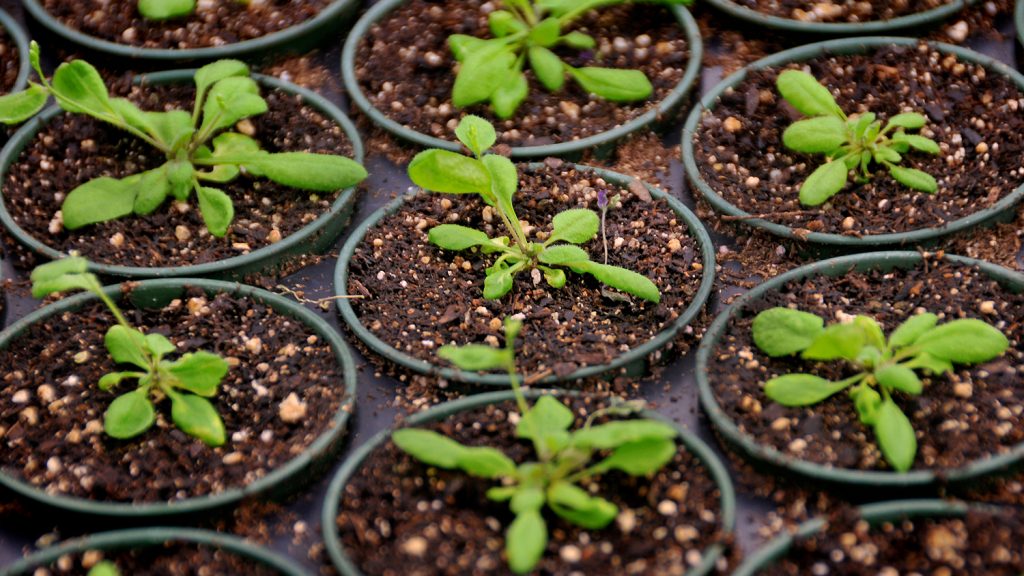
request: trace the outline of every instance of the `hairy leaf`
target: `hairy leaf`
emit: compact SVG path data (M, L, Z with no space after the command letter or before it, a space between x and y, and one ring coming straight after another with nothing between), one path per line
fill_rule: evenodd
M228 228L234 217L234 209L232 201L224 192L216 188L204 187L196 188L201 215L206 226L212 235L222 238L227 232Z
M118 324L110 327L105 335L104 342L113 359L118 363L129 363L144 369L148 370L150 366L145 343L145 336L138 330L127 328Z
M166 390L171 400L171 416L177 427L187 434L196 438L213 447L222 446L226 440L226 433L224 425L214 406L207 399L191 394L181 394Z
M890 400L883 401L877 412L874 427L875 434L880 448L885 458L896 471L905 472L911 468L917 451L917 443L912 424L900 408Z
M842 119L835 116L820 116L796 122L789 126L783 134L783 143L787 148L804 153L832 153L847 142L846 124Z
M796 374L788 374L773 378L765 383L764 390L766 396L783 405L792 407L813 405L824 400L851 385L848 383L832 382L812 374Z
M408 168L408 173L413 182L425 190L435 192L459 194L490 192L491 184L489 172L481 161L456 153L444 150L432 149L421 152L415 156Z
M1003 354L1009 348L1009 341L999 330L981 320L973 319L960 319L942 325L932 329L919 337L914 344L915 347L935 358L961 364L975 364L989 361Z
M588 261L590 256L582 249L577 246L571 245L558 245L544 249L538 256L539 261L546 264L557 265L568 265Z
M575 68L567 67L568 71L579 85L586 91L613 102L628 102L644 100L648 98L653 91L652 85L642 71L609 68L591 67Z
M512 117L516 110L527 97L529 92L529 83L524 73L520 71L510 75L491 95L491 105L494 112L497 117L504 120Z
M467 115L460 120L455 130L458 139L462 143L478 157L482 156L485 152L493 146L497 139L496 132L491 124L478 116L472 115Z
M852 323L847 324L834 324L827 327L802 353L802 358L814 360L829 360L844 359L855 361L861 351L868 342L868 336L862 327Z
M564 241L576 244L582 244L591 240L597 235L600 225L600 218L594 211L587 209L569 209L556 214L552 221L553 231L547 242Z
M431 229L428 233L429 242L443 249L457 251L464 250L476 246L493 244L492 240L484 233L475 229L460 225L442 224Z
M572 269L577 272L588 273L601 282L611 287L654 303L659 303L661 298L660 292L655 284L643 275L624 268L593 262L578 262L572 264Z
M461 108L489 100L494 92L499 88L514 71L513 67L517 56L503 39L486 41L469 52L462 61L462 65L456 77L452 93L452 101L455 106Z
M777 81L777 88L785 100L797 110L807 116L835 116L845 120L845 115L828 89L820 84L814 77L805 72L794 70L786 70L779 75Z
M64 200L61 208L64 225L67 229L74 230L87 225L119 218L129 215L133 212L137 190L136 184L126 179L120 180L108 177L101 177L87 182L73 189Z
M534 46L529 49L528 55L531 67L542 85L549 91L555 92L561 90L565 82L565 67L560 58L553 52L547 48L539 46Z
M808 206L819 206L836 194L845 186L848 176L848 169L844 161L832 161L818 167L807 179L800 188L799 195L801 204Z
M230 369L227 361L215 354L204 351L198 351L194 353L186 354L168 366L169 373L177 379L175 386L203 397L212 397L216 395L219 384Z
M48 98L48 92L41 86L33 83L25 90L0 96L0 123L11 125L23 122L34 116L44 108Z
M763 311L756 316L752 324L752 333L755 344L764 352L770 356L775 357L787 356L805 350L824 330L824 320L817 315L781 307L777 307Z
M916 342L918 338L936 326L939 318L934 314L930 313L923 313L911 317L905 321L895 330L891 334L889 338L889 345L895 348L900 348L912 345Z
M875 372L875 376L880 384L888 388L899 390L908 394L919 395L922 391L922 383L913 370L903 365L890 365L879 369Z
M105 411L104 418L104 430L110 436L119 439L128 439L136 436L148 430L153 424L155 420L155 410L145 390L139 389L122 395L116 398Z
M938 185L935 178L923 171L911 168L906 168L894 165L888 165L891 174L895 180L912 189L928 193L935 193L938 189Z

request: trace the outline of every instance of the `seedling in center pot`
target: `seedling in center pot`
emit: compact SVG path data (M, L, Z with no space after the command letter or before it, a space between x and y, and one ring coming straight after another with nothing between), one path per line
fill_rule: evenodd
M170 197L184 202L194 190L205 225L213 236L224 237L234 217L234 206L228 194L208 184L230 183L243 174L265 178L289 187L329 193L356 185L366 177L366 171L356 161L340 156L297 152L271 153L261 150L258 140L230 129L241 121L265 113L269 108L244 62L224 59L201 68L195 72L196 95L193 111L145 112L125 98L111 98L104 82L94 67L80 59L61 64L48 82L39 65L39 46L33 42L29 56L42 84L33 83L23 92L0 97L0 122L15 124L33 117L44 107L49 95L69 113L84 114L117 127L155 147L167 161L159 167L121 179L102 177L84 183L68 193L60 209L65 228L72 229L127 216L152 214Z
M636 404L623 403L592 413L582 428L570 432L575 418L571 410L553 396L541 396L532 407L527 402L516 375L515 340L521 329L521 321L505 319L505 348L494 348L486 345L444 346L437 353L464 370L478 371L500 369L507 371L520 415L515 436L533 443L537 461L517 465L505 454L493 448L464 446L437 432L412 428L398 430L391 436L396 446L423 463L440 468L461 470L473 476L501 483L487 490L487 498L497 502L508 502L515 518L506 531L506 552L511 570L520 574L532 571L542 556L548 542L548 529L541 512L545 506L564 520L588 530L601 530L615 519L619 511L616 505L585 490L579 485L594 477L615 470L634 476L650 475L665 466L676 454L676 429L665 422L643 419L621 420L595 425L593 421L603 416L628 416L640 410Z
M542 243L529 242L513 207L513 199L519 184L517 169L509 159L499 155L485 153L496 141L495 131L488 122L471 114L462 120L456 130L457 137L476 157L470 157L444 150L432 149L419 153L410 164L408 171L411 179L425 190L453 194L478 194L501 219L509 235L491 239L483 232L466 226L447 224L436 226L429 231L430 242L444 249L461 251L477 247L483 252L500 254L494 264L488 268L484 288L484 298L499 299L511 290L515 275L526 270L539 269L550 286L561 289L566 283L565 269L581 274L589 274L606 285L655 303L660 301L660 292L653 282L640 274L623 268L591 261L589 255L577 245L586 243L598 235L599 216L590 209L569 209L554 216L552 234Z
M1008 340L999 330L978 319L960 319L939 325L936 314L925 313L914 316L904 322L886 338L878 322L867 316L855 316L851 322L834 324L825 327L823 319L813 314L787 308L776 307L759 313L752 323L753 340L762 351L772 357L782 357L799 353L803 359L815 361L845 361L857 372L850 377L834 382L809 374L788 374L770 379L764 386L766 396L783 405L793 407L817 404L843 390L847 390L862 423L872 427L883 456L896 471L905 472L912 467L917 452L917 441L910 421L893 399L894 394L920 395L924 385L915 370L935 375L952 373L956 364L970 365L986 362L1003 354L1009 346Z
M145 334L131 325L116 304L103 290L96 276L87 272L88 261L80 257L71 257L38 266L31 274L33 296L39 299L54 293L75 290L85 290L97 296L109 309L118 322L105 333L104 343L113 360L119 364L132 365L133 370L106 374L99 379L98 387L106 392L125 381L138 380L138 388L115 398L104 414L104 430L110 436L119 439L130 439L147 431L155 422L155 403L166 397L171 400L171 417L177 428L211 446L219 446L225 443L225 427L213 404L208 400L217 394L219 385L229 369L227 362L215 354L203 351L185 354L173 362L165 357L177 352L176 346L163 335L156 333Z
M796 122L784 131L783 140L786 147L797 152L826 155L828 161L816 169L802 185L799 192L800 202L807 206L819 206L841 191L847 182L850 170L854 171L860 184L869 181L873 174L870 169L873 164L880 164L886 168L895 180L912 189L932 194L938 190L936 179L921 170L899 166L904 154L912 149L934 155L941 153L938 144L928 138L905 132L924 128L927 119L919 113L910 112L894 115L884 124L870 111L849 119L836 102L830 91L812 76L802 71L788 70L778 75L777 84L779 92L795 109L810 118Z
M488 16L489 27L494 38L485 39L459 34L449 36L448 43L454 57L460 64L453 89L452 100L456 107L465 107L488 101L494 113L501 119L509 119L529 94L529 83L523 69L527 62L538 80L547 91L556 92L561 91L568 75L586 91L613 102L628 102L646 100L654 89L642 71L599 67L572 67L552 50L560 46L591 51L596 48L595 38L578 31L566 31L574 21L595 8L627 4L631 0L503 0L504 9L492 11ZM690 4L692 0L647 0L652 3L667 5Z

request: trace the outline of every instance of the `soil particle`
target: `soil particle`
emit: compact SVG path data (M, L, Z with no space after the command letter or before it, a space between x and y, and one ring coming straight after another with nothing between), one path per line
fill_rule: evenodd
M834 0L731 0L736 4L769 15L806 22L849 22L853 23L886 20L930 10L953 2L953 0L866 0L856 1Z
M249 559L241 557L220 549L189 543L171 541L162 545L103 552L98 550L87 551L81 554L69 554L62 556L47 568L38 568L33 576L87 576L90 569L102 560L111 561L117 566L121 574L136 576L208 576L218 574L251 574L257 576L278 576L278 571Z

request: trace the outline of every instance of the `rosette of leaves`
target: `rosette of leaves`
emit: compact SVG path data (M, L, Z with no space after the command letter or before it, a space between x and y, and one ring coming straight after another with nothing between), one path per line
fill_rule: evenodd
M952 373L955 364L968 365L986 362L1003 354L1009 346L1008 339L995 327L976 319L960 319L941 324L937 315L930 313L918 314L906 320L886 338L880 325L872 318L858 314L851 322L833 324L826 327L823 319L817 315L778 306L759 313L752 323L753 340L760 350L773 358L799 354L802 359L819 362L844 361L854 374L839 381L832 381L807 373L786 374L769 379L764 386L765 396L789 408L814 405L846 389L862 424L872 427L883 456L896 471L905 472L912 467L917 451L916 435L910 421L894 400L897 394L920 395L925 387L919 373L935 376Z
M662 421L646 419L615 420L602 424L593 424L601 416L630 416L641 408L636 404L621 403L591 414L582 429L570 430L576 418L572 411L552 396L541 396L532 407L526 401L516 375L514 344L521 327L520 320L505 319L505 348L495 348L483 345L443 346L437 354L465 370L479 371L497 369L507 370L521 417L516 425L516 437L532 443L538 460L517 464L502 452L486 446L468 447L434 431L410 428L395 431L391 437L396 446L421 462L439 468L460 470L475 477L496 482L487 492L487 499L498 502L507 502L516 519L506 529L506 552L511 571L521 574L531 571L542 557L548 541L548 528L542 513L545 507L564 520L588 530L600 530L613 521L619 512L615 504L582 488L579 484L607 472L618 471L634 476L646 476L664 467L676 454L676 428Z
M798 111L811 118L798 121L787 128L783 135L783 142L786 147L797 152L826 155L827 162L818 167L802 184L799 193L800 202L807 206L820 206L844 188L852 170L858 183L866 183L873 176L871 168L875 163L883 166L895 180L912 189L932 194L938 190L936 179L922 170L900 166L905 154L913 150L935 155L940 154L940 148L933 140L907 131L923 128L928 120L922 115L913 111L894 115L884 123L869 111L849 119L836 102L830 91L812 76L802 71L786 70L777 78L777 88L784 99Z
M104 291L96 276L87 272L88 261L80 257L70 257L38 266L31 275L33 297L40 298L56 293L82 289L97 296L108 308L118 323L108 329L103 342L114 361L131 369L106 374L99 379L98 388L108 391L125 382L137 381L136 389L118 396L105 411L103 424L106 434L117 439L130 439L143 433L154 425L156 416L154 402L170 398L172 420L179 429L211 446L223 446L226 437L224 424L209 398L216 396L219 386L230 367L224 359L210 352L202 351L182 355L175 361L167 357L177 353L177 348L168 338L158 333L144 333L131 325L118 307Z
M561 91L568 76L586 91L613 102L633 102L647 99L653 91L651 83L641 71L600 67L574 67L566 63L554 50L560 47L583 50L596 49L596 39L579 31L567 31L573 21L595 8L626 4L631 0L502 0L503 9L493 11L488 16L488 22L493 38L485 39L459 34L449 36L448 43L454 57L460 63L452 94L453 105L461 108L488 101L495 115L503 119L509 119L529 94L529 83L523 68L528 64L539 82L549 92ZM646 0L651 3L666 5L690 4L692 0Z
M531 242L527 239L513 205L513 199L518 190L519 178L515 165L507 157L485 153L496 141L496 131L486 120L470 115L462 119L455 131L459 140L473 153L473 157L438 149L432 149L419 153L410 164L408 172L413 182L428 191L455 194L478 194L500 218L509 235L491 239L482 231L459 225L445 224L434 227L428 233L429 241L443 249L459 251L477 248L483 252L500 254L487 270L483 296L488 299L499 299L510 291L516 274L534 269L540 270L548 284L555 288L562 288L566 282L565 270L591 275L603 284L655 303L660 301L660 291L651 280L633 271L593 261L580 246L598 235L600 219L594 211L586 209L570 209L555 215L552 221L553 233L542 243Z
M96 68L79 59L61 64L48 81L39 65L39 47L33 41L29 56L40 80L22 92L0 97L0 121L10 124L22 122L40 112L50 95L68 113L84 114L117 127L155 147L167 160L159 167L121 179L101 177L82 184L67 194L61 209L64 227L71 229L132 215L147 215L157 210L169 197L185 202L194 191L205 226L215 236L224 237L234 217L234 207L229 195L212 185L232 182L244 173L254 177L262 177L289 187L326 193L354 186L367 176L365 169L351 159L333 155L295 152L271 153L261 150L259 141L232 129L238 122L265 113L269 109L245 62L225 59L200 68L195 73L196 94L193 111L177 110L162 112L143 111L127 99L111 97Z

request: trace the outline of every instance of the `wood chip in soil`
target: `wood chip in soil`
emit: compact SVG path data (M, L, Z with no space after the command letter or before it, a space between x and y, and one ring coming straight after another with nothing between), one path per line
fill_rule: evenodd
M882 470L888 468L877 447L873 431L861 424L848 396L841 393L811 407L787 408L766 398L762 384L773 377L789 373L810 373L834 381L855 375L854 369L841 362L812 363L794 357L770 358L756 347L751 336L751 321L758 312L776 306L788 306L819 315L830 323L859 313L877 319L887 335L910 316L926 311L940 315L940 324L961 318L978 318L999 328L1011 340L1007 354L984 364L969 367L957 366L954 375L923 376L924 392L919 397L896 393L892 396L914 426L919 447L914 466L916 470L959 469L974 460L1005 453L1024 441L1024 295L1011 293L973 267L937 261L906 271L851 273L837 278L817 277L788 283L781 291L773 291L745 308L740 317L730 322L724 337L715 348L708 366L708 378L718 404L745 435L788 456L823 465L860 470Z
M82 115L60 114L38 133L8 170L2 187L6 207L17 224L34 238L63 253L75 250L93 261L105 264L142 267L170 267L207 263L245 254L274 243L276 237L286 238L327 212L338 193L315 193L286 187L264 179L241 176L232 183L217 185L231 197L236 216L225 238L212 237L203 223L194 192L184 204L170 199L148 216L130 216L69 231L63 228L58 214L64 197L76 187L100 176L121 178L160 166L166 158L148 144L116 128ZM266 89L262 90L270 111L243 123L267 152L309 152L352 155L352 146L339 126L303 103L300 97ZM123 91L145 110L191 109L194 98L193 85L129 87L119 82L111 92Z
M103 434L103 414L117 395L134 389L128 382L110 392L101 391L96 384L102 375L118 370L103 344L104 333L116 322L106 308L97 303L32 326L0 353L3 377L0 387L0 470L45 491L100 501L154 503L208 495L246 486L290 461L326 432L345 399L342 372L329 345L306 327L249 298L221 293L211 298L192 288L184 300L175 300L163 309L139 309L122 301L128 320L146 331L167 335L182 354L203 349L226 358L231 366L213 402L227 429L228 442L214 449L178 430L171 421L168 401L157 404L157 424L139 437L121 442Z
M734 4L754 10L763 14L806 22L853 23L890 20L894 18L923 12L953 3L953 0L870 0L854 2L839 0L729 0Z
M623 205L607 212L608 264L629 268L654 280L663 294L660 305L633 298L632 303L615 301L602 294L602 285L590 277L567 272L568 282L563 289L551 289L538 274L518 273L512 291L500 300L483 299L484 272L496 258L474 251L448 252L428 243L427 232L442 223L458 224L485 231L491 238L507 235L499 218L474 195L420 195L407 200L403 207L371 228L356 250L349 266L349 293L367 296L350 301L362 323L385 342L408 355L433 363L444 362L436 356L437 349L444 344L492 343L503 341L502 318L519 314L524 317L524 328L517 351L518 366L528 374L553 373L564 376L581 367L608 363L626 351L644 344L679 317L693 299L704 274L698 244L665 200L650 200L566 165L521 173L516 205L519 218L528 223L531 238L540 241L548 236L553 215L570 208L596 209L597 190L604 189L610 198L620 193ZM601 234L583 246L593 261L603 261Z
M187 17L163 21L144 20L137 8L137 0L106 0L101 7L91 2L69 2L62 0L40 0L47 12L68 27L94 37L119 44L154 49L185 49L219 47L257 38L301 24L315 17L330 4L332 0L305 0L298 2L287 0L271 0L259 2L240 2L229 0L200 1L195 13Z
M419 576L444 575L511 574L504 553L504 531L513 519L506 503L494 503L484 495L494 482L469 477L461 472L435 469L410 458L389 441L369 456L342 492L342 500L337 518L341 544L366 576L397 575ZM650 478L635 478L616 471L591 479L592 491L616 504L621 511L617 520L603 530L583 530L545 511L550 540L536 573L552 575L586 574L681 575L702 560L707 547L721 538L720 492L702 463L681 445L675 458ZM516 409L512 401L450 416L441 422L425 426L469 446L486 446L500 450L518 463L535 459L531 445L514 437L514 427L508 419ZM575 427L582 427L587 414L606 404L590 398L573 400L569 405L577 416Z
M681 80L690 59L684 31L670 12L665 8L642 4L600 9L578 20L571 28L594 36L598 43L596 50L554 49L569 65L641 69L651 81L655 92L646 102L617 104L591 96L568 79L562 91L551 94L541 87L530 70L526 72L530 85L530 94L510 120L498 120L484 104L460 110L451 104L455 61L446 43L450 34L465 34L488 39L487 6L482 0L410 0L372 26L357 48L355 77L373 106L391 119L415 131L451 141L459 118L466 112L483 116L497 125L500 143L516 146L534 146L565 142L598 134L625 123L656 107Z
M57 561L44 568L37 568L33 576L88 576L90 568L102 560L111 561L117 566L121 574L135 576L201 576L239 574L258 576L276 576L281 572L248 558L241 557L225 550L192 543L170 541L162 545L109 551L93 550L61 556Z
M940 226L992 206L1024 184L1024 113L1024 93L1008 79L986 69L934 51L923 44L917 47L887 47L865 55L821 57L785 68L805 68L829 88L847 114L874 112L883 121L901 112L916 111L926 115L929 123L919 133L936 141L943 151L937 157L914 151L905 154L902 166L921 169L937 178L940 190L934 195L914 191L896 182L884 169L877 166L870 182L861 186L849 181L845 189L820 207L810 208L799 204L798 189L825 157L791 152L782 145L782 133L793 122L804 118L779 96L775 84L780 67L752 73L734 89L725 93L713 110L705 112L694 137L696 158L701 177L716 193L741 210L796 229L854 236L902 232Z

